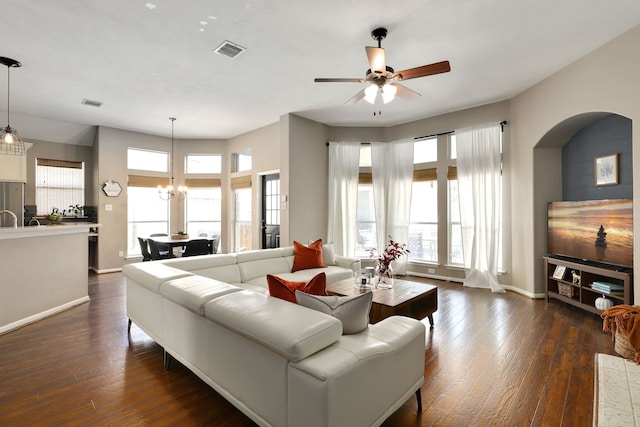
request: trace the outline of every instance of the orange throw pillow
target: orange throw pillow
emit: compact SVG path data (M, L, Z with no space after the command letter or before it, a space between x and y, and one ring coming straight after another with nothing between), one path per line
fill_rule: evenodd
M295 255L292 270L292 272L305 269L316 268L323 268L327 266L323 263L322 244L322 240L318 238L318 240L306 246L294 240L294 249Z
M312 278L308 283L302 282L296 282L288 281L276 276L271 275L267 275L268 286L270 295L297 304L297 302L294 291L299 290L306 293L316 295L326 296L326 276L324 272Z

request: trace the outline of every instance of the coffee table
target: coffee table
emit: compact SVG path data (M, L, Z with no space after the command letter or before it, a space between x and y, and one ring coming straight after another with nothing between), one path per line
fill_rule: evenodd
M376 323L393 315L403 315L420 320L428 317L432 329L434 324L433 313L438 309L437 286L396 278L392 289L379 289L373 286L370 291L374 293L370 315L370 323ZM361 294L370 290L364 289L355 288L353 279L347 279L326 285L328 295L336 295L345 296Z

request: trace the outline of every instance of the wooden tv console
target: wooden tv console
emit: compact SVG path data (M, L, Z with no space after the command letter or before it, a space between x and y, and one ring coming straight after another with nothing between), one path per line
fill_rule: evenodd
M612 266L597 265L586 262L584 263L563 258L545 257L545 295L547 303L550 299L556 299L599 315L603 312L595 307L595 300L603 295L612 300L614 305L625 304L629 305L633 304L633 270L629 268L622 268L616 269ZM599 281L623 285L624 291L617 293L607 293L591 288L591 284L595 281ZM580 276L580 284L573 283L572 270ZM557 267L564 267L565 271L561 278L557 274L554 278Z

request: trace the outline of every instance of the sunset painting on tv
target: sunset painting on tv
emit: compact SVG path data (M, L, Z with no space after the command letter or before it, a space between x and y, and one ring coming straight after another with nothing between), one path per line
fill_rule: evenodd
M633 266L633 215L632 200L605 200L552 202L548 204L548 253L560 255L586 260L631 267Z

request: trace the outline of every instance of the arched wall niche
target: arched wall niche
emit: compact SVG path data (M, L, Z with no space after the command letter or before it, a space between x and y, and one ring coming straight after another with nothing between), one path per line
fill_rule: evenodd
M579 132L586 127L610 115L618 113L602 111L598 112L587 112L570 117L558 123L546 132L534 147L533 153L534 185L534 252L547 254L547 203L554 201L563 200L562 187L562 148L568 142ZM544 284L542 280L535 280L535 293L544 293Z

